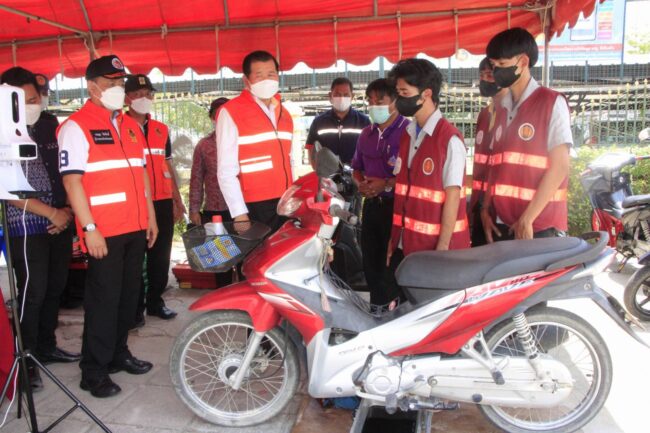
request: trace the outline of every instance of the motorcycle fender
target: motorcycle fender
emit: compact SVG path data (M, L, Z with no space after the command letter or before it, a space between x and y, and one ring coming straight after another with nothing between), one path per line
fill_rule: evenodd
M641 265L645 265L650 264L650 252L644 254L638 258L638 264Z
M255 330L259 332L266 332L278 325L280 320L280 316L274 307L264 299L258 295L257 291L250 285L248 281L243 281L212 292L202 297L193 303L189 309L193 311L236 310L244 311L250 316Z

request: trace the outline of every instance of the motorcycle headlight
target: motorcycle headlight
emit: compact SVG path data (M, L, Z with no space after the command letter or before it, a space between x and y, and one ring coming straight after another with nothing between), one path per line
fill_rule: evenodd
M302 205L303 200L297 197L293 197L296 191L298 191L301 187L298 185L291 185L285 192L280 199L277 206L277 211L278 215L289 217L293 215L298 209Z

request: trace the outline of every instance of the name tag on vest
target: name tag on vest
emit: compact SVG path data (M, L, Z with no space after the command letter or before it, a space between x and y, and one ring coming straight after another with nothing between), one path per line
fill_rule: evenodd
M114 144L114 140L111 134L110 130L90 130L94 143L98 145Z

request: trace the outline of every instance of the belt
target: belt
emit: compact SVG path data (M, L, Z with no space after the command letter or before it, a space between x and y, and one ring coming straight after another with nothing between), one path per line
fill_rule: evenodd
M374 196L376 197L369 198L365 198L365 201L369 203L384 204L389 203L393 203L394 199L394 197L393 197Z

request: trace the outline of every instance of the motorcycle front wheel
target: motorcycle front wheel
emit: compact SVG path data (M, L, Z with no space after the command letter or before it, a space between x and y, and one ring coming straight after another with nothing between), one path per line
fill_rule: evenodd
M539 352L551 356L565 365L571 373L574 381L572 392L559 406L543 409L499 406L478 406L484 415L499 428L511 433L556 432L572 432L579 429L586 424L600 411L608 395L612 381L612 367L611 358L603 339L592 326L576 315L564 310L545 307L525 312L526 317ZM507 320L490 331L487 337L487 344L494 356L522 357L526 355L520 342L513 321Z
M624 300L625 306L629 313L641 320L646 321L650 321L650 267L644 266L634 273L626 285L624 292Z
M179 397L194 413L205 420L222 426L243 427L263 423L280 413L295 394L299 382L300 368L295 346L289 338L277 327L269 331L262 340L239 389L235 391L229 382L242 362L249 338L254 331L250 318L246 313L238 311L212 311L199 317L188 325L176 339L170 358L170 371L172 382Z

